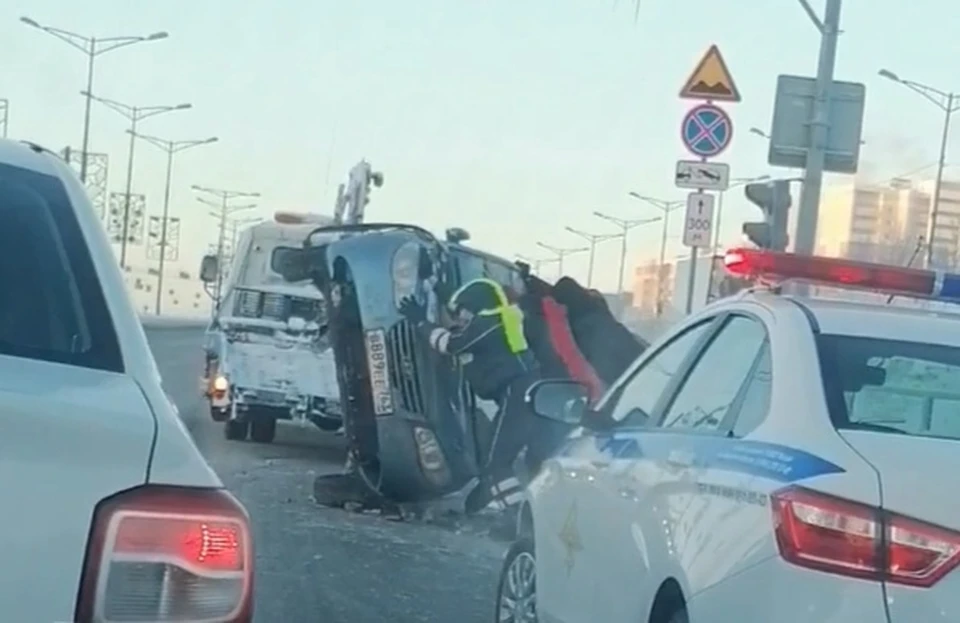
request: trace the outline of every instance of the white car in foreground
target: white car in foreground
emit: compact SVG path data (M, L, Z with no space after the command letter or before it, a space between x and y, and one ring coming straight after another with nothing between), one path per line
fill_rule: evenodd
M61 159L40 147L0 139L0 499L4 500L0 521L0 611L5 622L161 622L250 623L252 616L253 551L247 514L204 461L162 389L159 374L138 319L129 300L111 247L79 180Z
M652 346L617 383L594 411L585 411L578 385L544 380L527 395L538 414L585 424L532 482L520 522L520 537L506 559L498 593L497 620L549 623L850 623L855 622L928 623L960 621L960 500L955 486L960 468L960 317L876 304L793 298L757 290L718 302L685 320ZM960 298L960 276L742 249L727 255L728 269L738 274L781 279L796 278L932 298Z

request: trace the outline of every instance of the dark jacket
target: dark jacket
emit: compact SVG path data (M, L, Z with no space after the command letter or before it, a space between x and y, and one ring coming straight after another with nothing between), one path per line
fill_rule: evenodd
M644 350L646 346L630 331L614 317L602 295L589 291L568 276L560 279L553 288L553 297L566 308L571 329L575 339L584 355L604 383L608 386L614 382Z
M452 307L461 307L473 313L473 317L466 326L455 329L447 329L427 321L421 322L418 328L426 337L431 347L441 353L457 357L463 367L466 380L481 399L500 401L512 383L533 373L537 367L537 363L522 335L522 326L515 329L520 332L522 343L511 346L508 330L504 323L510 321L511 315L497 312L506 300L502 290L496 291L491 283L480 280L475 288L472 282L457 292Z

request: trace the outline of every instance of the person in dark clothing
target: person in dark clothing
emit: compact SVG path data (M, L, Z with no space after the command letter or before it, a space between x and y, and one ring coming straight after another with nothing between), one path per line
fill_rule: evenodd
M434 349L443 354L457 357L463 367L465 377L479 398L496 402L498 407L493 438L488 456L484 458L480 481L467 497L466 508L468 513L477 512L495 500L509 507L522 500L522 485L513 472L514 461L536 433L540 418L528 410L524 400L525 392L539 376L538 365L524 335L521 310L510 304L501 286L492 280L477 279L467 283L451 295L448 306L459 327L449 330L427 320L425 307L410 296L400 303L400 312L413 323Z
M587 388L592 401L598 400L606 387L580 349L573 335L565 308L553 298L551 285L535 276L529 274L526 278L526 293L520 304L524 312L525 330L534 352L541 364L544 378L569 379L577 381Z
M602 295L588 290L571 278L563 277L553 286L552 293L555 300L566 308L570 326L576 341L584 355L605 385L610 386L645 349L646 345L614 317Z

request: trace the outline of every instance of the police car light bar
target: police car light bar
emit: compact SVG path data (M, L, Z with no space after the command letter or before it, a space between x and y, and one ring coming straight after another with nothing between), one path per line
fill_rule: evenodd
M745 248L728 250L723 260L727 271L738 277L745 278L754 277L777 280L797 280L844 288L864 289L919 298L927 298L955 302L960 302L960 274L901 267L836 258L800 255Z

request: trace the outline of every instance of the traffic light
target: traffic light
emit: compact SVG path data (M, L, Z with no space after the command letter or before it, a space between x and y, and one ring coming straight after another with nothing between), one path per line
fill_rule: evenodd
M754 183L745 186L745 194L748 200L760 207L764 215L764 220L759 222L744 222L742 231L753 244L760 248L777 251L785 251L788 243L788 214L792 203L788 180L775 180L770 182Z

